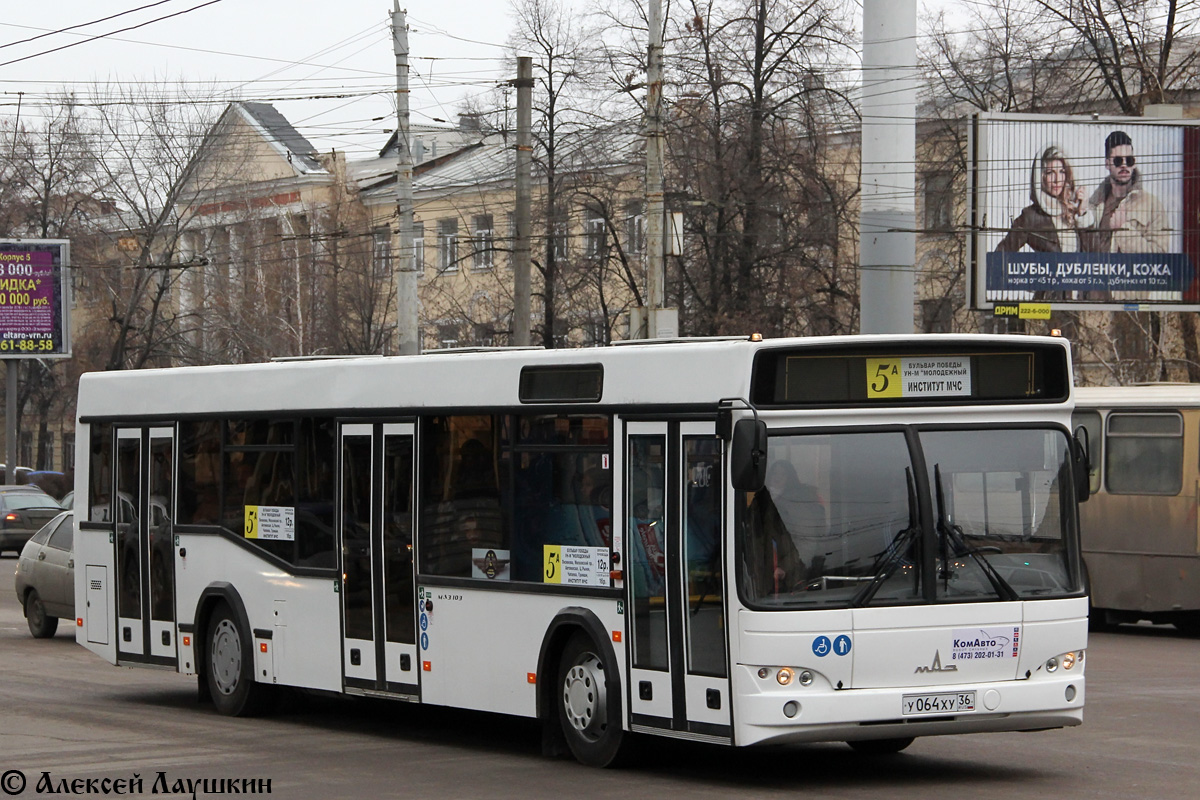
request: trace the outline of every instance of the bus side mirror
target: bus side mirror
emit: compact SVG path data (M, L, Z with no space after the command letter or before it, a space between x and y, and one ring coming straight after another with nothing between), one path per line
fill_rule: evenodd
M732 486L738 491L759 491L765 483L767 446L767 430L765 422L755 419L742 419L737 422L733 429L730 466Z
M1085 502L1090 496L1090 474L1091 470L1090 455L1090 443L1088 431L1084 426L1080 426L1075 430L1073 442L1073 473L1075 478L1077 502Z

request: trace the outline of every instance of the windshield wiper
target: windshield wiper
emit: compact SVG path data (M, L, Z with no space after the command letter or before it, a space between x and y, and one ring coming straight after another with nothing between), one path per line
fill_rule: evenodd
M872 580L856 593L850 602L850 606L863 606L868 604L881 587L891 576L902 561L909 548L911 541L919 534L920 530L916 491L911 469L906 467L905 472L908 496L908 508L909 514L908 527L901 531L897 535L877 559Z
M986 557L975 546L968 544L960 527L949 522L946 512L946 506L940 464L936 464L934 469L935 475L935 489L937 508L937 531L939 536L943 573L948 583L949 575L948 556L945 544L947 540L952 541L959 553L971 556L979 566L1001 599L1007 601L1019 600L1019 595L999 573Z

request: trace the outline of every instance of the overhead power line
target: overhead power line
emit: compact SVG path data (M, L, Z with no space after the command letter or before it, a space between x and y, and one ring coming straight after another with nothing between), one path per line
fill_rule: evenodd
M86 22L47 32L34 36L0 45L0 49L28 43L51 36L100 23L143 10L168 3L175 0L158 0L158 1L104 17Z
M180 16L223 1L223 0L207 0L207 1L191 8L163 16L127 27L90 37L86 39L4 62L0 62L0 67L6 66L35 58L112 36L112 35L140 28L168 19Z

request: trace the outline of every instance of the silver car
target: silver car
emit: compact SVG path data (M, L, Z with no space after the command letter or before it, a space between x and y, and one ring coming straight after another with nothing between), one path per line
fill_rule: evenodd
M33 535L21 551L15 577L16 594L23 607L30 633L37 638L49 638L55 634L60 616L74 620L73 512L65 511L56 516Z

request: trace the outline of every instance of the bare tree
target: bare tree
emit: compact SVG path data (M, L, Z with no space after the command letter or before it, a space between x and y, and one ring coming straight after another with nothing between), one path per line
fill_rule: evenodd
M110 342L103 366L107 369L139 368L152 363L162 363L179 352L181 328L176 305L171 302L171 291L188 265L178 263L180 238L197 206L191 200L230 173L204 169L206 148L212 144L209 133L217 114L202 96L189 103L186 95L167 98L160 86L141 85L102 89L91 100L100 137L98 160L114 205L105 226L113 256L110 269L100 279L112 311L100 330L92 332ZM236 170L236 162L226 166Z
M741 333L749 327L770 334L847 331L852 326L856 292L853 282L853 199L857 191L857 167L843 132L854 119L853 107L834 79L850 56L853 33L846 23L851 8L836 0L756 0L751 3L690 0L670 23L668 39L669 88L674 96L668 122L669 184L685 214L685 230L694 244L678 266L677 289L684 328L694 334Z

